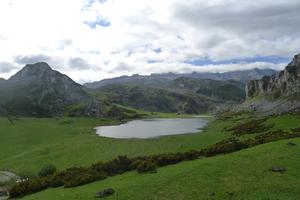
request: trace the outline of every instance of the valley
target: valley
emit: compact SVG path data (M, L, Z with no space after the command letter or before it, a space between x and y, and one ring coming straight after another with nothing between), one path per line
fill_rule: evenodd
M176 77L159 84L112 83L96 88L88 88L78 84L65 75L53 70L45 63L27 65L10 79L1 81L0 88L5 96L1 96L0 129L0 172L17 174L15 179L2 179L1 187L10 192L11 197L22 199L94 199L95 194L107 188L114 194L106 199L278 199L297 199L299 195L299 159L300 115L297 105L288 106L298 101L297 97L298 91L291 85L297 85L299 80L299 56L295 56L292 62L287 66L287 70L246 84L236 80L216 80L191 77ZM269 114L257 106L266 101L275 105L278 101L283 102L281 97L273 96L269 99L269 93L273 94L273 90L285 97L285 110L277 111L277 106L269 107L273 112ZM112 127L121 129L113 133L103 134L104 130ZM270 83L266 86L264 80L275 80Z

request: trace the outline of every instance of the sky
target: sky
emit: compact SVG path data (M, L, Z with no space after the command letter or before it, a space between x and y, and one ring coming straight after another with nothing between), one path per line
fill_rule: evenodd
M300 0L294 0L172 0L25 0L0 0L0 77L8 78L26 65L42 61L47 63L54 69L68 75L76 81L81 83L99 80L123 75L160 73L173 72L178 73L201 72L222 72L255 68L264 68L283 69L294 55L300 53Z

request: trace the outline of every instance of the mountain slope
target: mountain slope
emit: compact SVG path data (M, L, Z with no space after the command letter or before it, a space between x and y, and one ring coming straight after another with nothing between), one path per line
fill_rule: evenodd
M249 82L246 86L247 101L241 106L245 108L250 108L256 111L262 112L275 113L279 113L291 111L300 108L300 54L294 56L293 60L287 65L285 69L277 74L270 76L266 76L259 80L254 80Z
M62 74L57 71L52 70L48 64L43 62L39 63L27 65L8 80L4 81L0 84L0 93L1 91L0 103L1 113L4 114L22 115L29 116L46 116L61 115L66 113L70 115L85 115L89 116L98 115L100 112L100 107L94 98L86 92L82 86L76 83L67 76Z
M183 74L168 73L158 74L153 74L146 76L136 74L131 76L123 76L115 78L101 80L96 82L88 83L84 84L85 87L93 89L105 86L111 84L135 84L150 85L154 85L158 86L159 85L168 83L180 77L194 78L201 79L224 80L234 80L239 81L245 83L250 80L262 78L263 76L275 74L277 71L270 69L253 69L251 70L238 71L219 73L198 73L198 72Z
M161 112L172 112L193 113L197 113L206 112L211 104L215 102L211 99L201 97L192 93L182 93L154 87L123 84L112 84L104 87L97 91L96 97L100 100L106 100L111 102L120 104L143 110Z
M237 103L243 100L245 96L244 88L244 84L236 81L219 81L204 79L199 79L182 77L174 80L163 83L159 85L127 84L112 84L101 87L92 91L96 92L96 97L101 101L120 104L143 110L161 112L173 112L193 114L215 110L217 106L224 104L230 104Z

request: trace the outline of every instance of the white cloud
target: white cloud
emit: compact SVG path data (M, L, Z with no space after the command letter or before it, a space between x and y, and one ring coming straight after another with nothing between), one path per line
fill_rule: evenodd
M109 0L105 1L93 0L0 0L0 41L1 63L7 63L6 67L0 70L0 76L7 78L16 70L8 66L20 68L27 62L46 61L55 69L62 71L78 81L82 82L126 74L128 75L136 73L147 74L157 72L222 71L260 67L283 68L282 64L274 64L266 62L196 66L183 62L190 59L199 59L204 58L216 61L259 56L276 56L289 57L299 52L300 40L300 16L299 12L300 4L299 0L246 0L242 1L234 0L190 0L186 1L172 0ZM101 20L105 20L109 26L101 26ZM155 52L159 47L162 52Z

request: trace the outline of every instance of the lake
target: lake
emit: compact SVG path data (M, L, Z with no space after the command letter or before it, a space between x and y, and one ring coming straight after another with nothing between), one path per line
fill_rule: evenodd
M150 138L169 135L174 135L192 133L201 132L201 128L202 128L207 124L208 120L201 118L158 118L156 119L150 119L134 120L124 124L111 126L102 126L96 127L96 133L100 136L108 137L113 138Z

